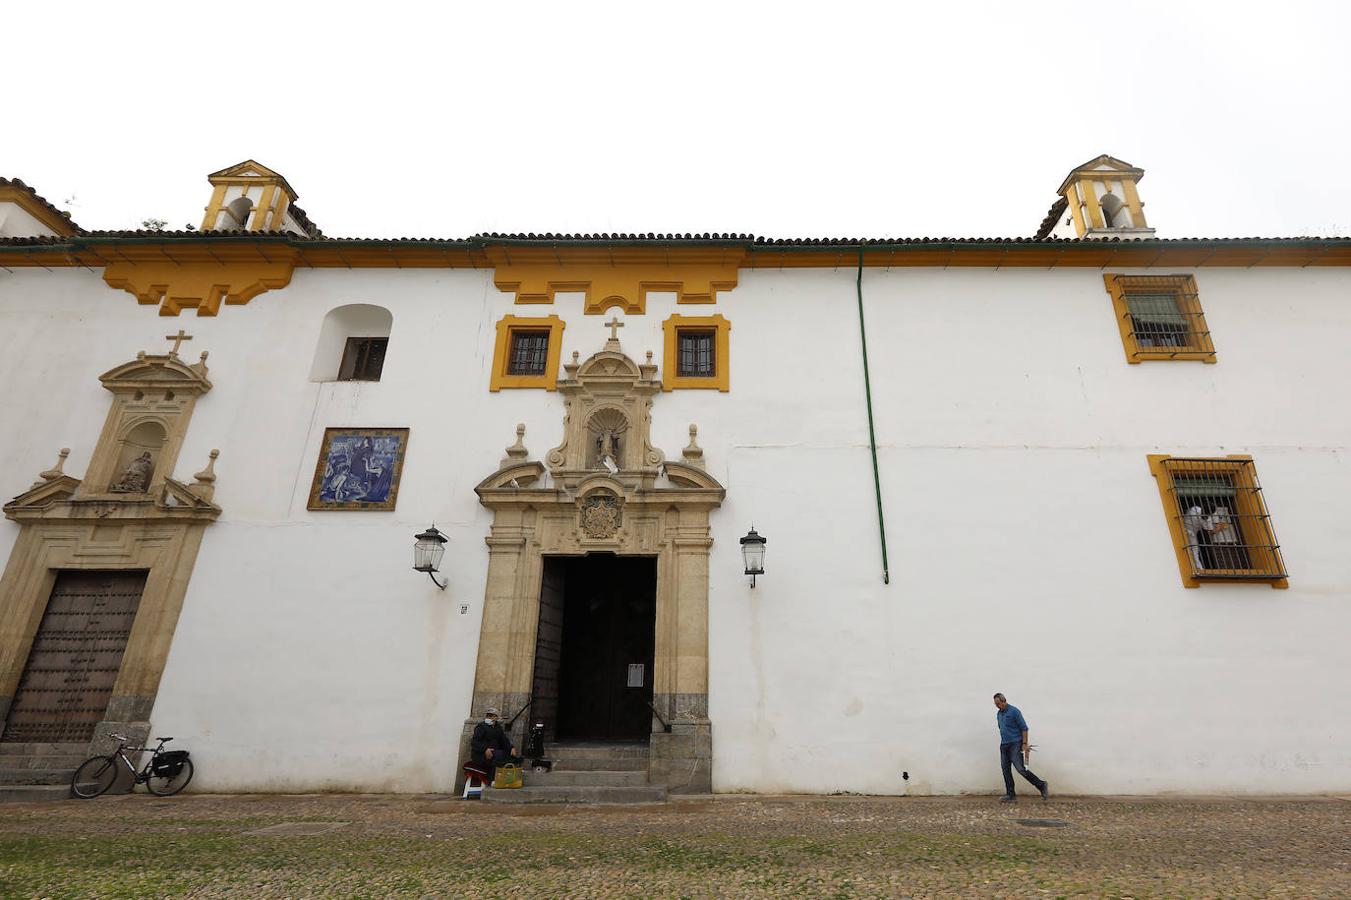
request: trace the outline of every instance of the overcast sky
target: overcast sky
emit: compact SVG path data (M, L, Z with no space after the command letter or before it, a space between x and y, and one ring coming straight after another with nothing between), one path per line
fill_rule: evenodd
M197 226L210 193L205 175L250 157L284 174L300 195L299 203L329 236L462 237L481 231L748 232L771 236L1026 236L1036 230L1067 170L1105 151L1147 170L1139 191L1160 237L1351 234L1351 50L1351 5L1344 2L947 3L585 3L184 3L8 3L4 11L5 113L0 133L0 175L23 179L89 229L128 228L148 217Z

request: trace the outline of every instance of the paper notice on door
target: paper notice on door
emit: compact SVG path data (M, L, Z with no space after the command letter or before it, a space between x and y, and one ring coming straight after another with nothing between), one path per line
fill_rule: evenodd
M645 668L645 664L629 664L628 668L627 687L633 688L636 687L640 688L644 686Z

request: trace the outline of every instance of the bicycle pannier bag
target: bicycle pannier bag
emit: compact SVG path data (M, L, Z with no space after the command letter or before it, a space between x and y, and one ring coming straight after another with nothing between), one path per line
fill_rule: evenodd
M520 766L508 764L496 768L494 780L492 786L496 789L514 789L523 787L523 771Z
M155 776L166 777L174 777L180 774L189 755L189 751L168 751L161 754L152 761L152 772Z

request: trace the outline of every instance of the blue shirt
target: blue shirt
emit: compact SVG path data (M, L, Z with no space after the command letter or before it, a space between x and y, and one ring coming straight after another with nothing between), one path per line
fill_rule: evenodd
M1023 731L1029 730L1025 720L1019 709L1011 704L997 712L997 723L1000 734L1001 743L1021 742Z

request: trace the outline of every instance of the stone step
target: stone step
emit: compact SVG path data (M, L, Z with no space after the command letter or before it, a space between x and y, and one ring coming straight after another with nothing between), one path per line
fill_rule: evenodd
M615 771L634 772L646 772L649 764L648 757L610 758L575 757L562 759L555 757L547 757L553 759L553 773L567 772Z
M0 766L7 769L68 769L72 771L82 763L88 757L82 754L67 755L9 756L0 758Z
M88 743L73 743L63 742L59 743L39 742L0 742L0 759L10 756L59 755L78 755L82 759L90 756Z
M69 784L64 785L38 785L0 786L0 804L8 802L50 802L67 800L71 798Z
M69 785L75 771L75 766L67 768L0 768L0 785Z
M647 772L643 770L619 771L611 770L579 771L556 770L546 773L525 772L525 781L528 786L613 786L618 787L643 786L647 784Z
M634 743L611 744L599 743L576 743L560 742L546 745L546 757L554 760L584 758L589 759L620 759L637 758L648 759L650 752L649 745Z
M482 802L507 804L546 803L625 804L660 803L667 800L666 788L661 786L559 786L529 785L521 789L504 790L488 788L483 792Z

